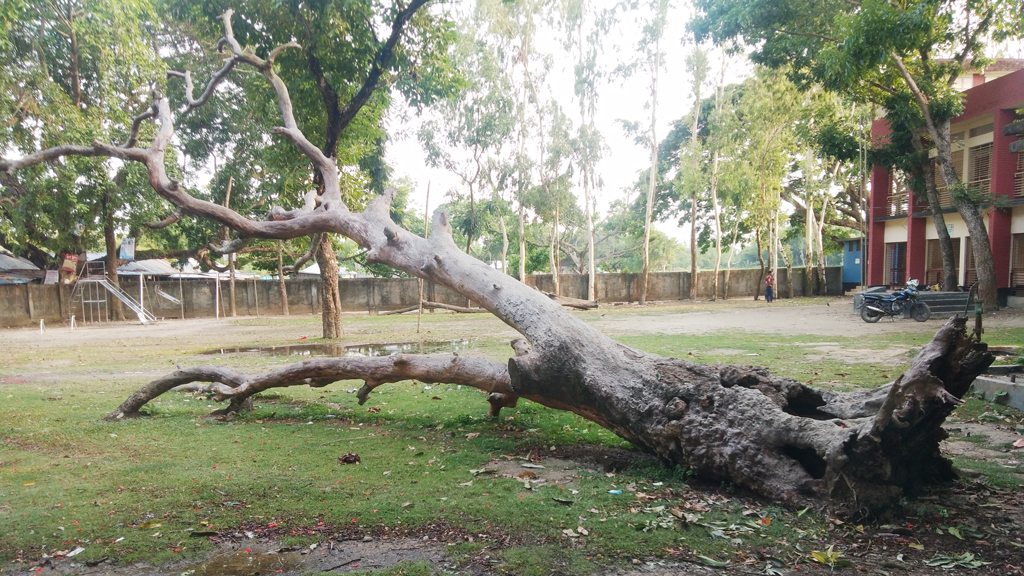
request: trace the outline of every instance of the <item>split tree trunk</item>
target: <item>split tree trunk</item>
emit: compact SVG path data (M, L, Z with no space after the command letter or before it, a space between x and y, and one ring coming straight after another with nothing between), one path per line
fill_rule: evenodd
M938 442L946 436L940 426L976 376L992 362L992 355L974 350L963 319L951 319L919 353L910 370L893 383L877 389L851 393L821 391L755 367L704 365L642 352L608 338L546 296L466 255L454 244L446 215L438 212L429 241L412 235L390 221L385 197L378 198L362 216L364 222L342 227L369 250L367 257L460 291L526 336L513 342L514 356L505 364L453 355L399 355L383 358L338 358L309 360L251 376L221 367L188 367L150 383L111 414L111 420L134 416L146 402L174 386L194 381L218 382L217 395L237 408L254 393L274 387L299 385L322 386L347 378L366 381L358 396L365 402L375 386L407 379L469 385L489 392L492 416L521 397L579 414L669 462L685 465L709 480L728 480L771 499L795 506L812 506L848 516L878 512L923 485L953 479L952 466L939 455Z

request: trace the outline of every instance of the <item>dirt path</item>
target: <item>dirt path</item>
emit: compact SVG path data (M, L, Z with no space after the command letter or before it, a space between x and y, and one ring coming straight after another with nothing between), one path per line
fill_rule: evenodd
M875 324L864 323L853 311L852 298L844 297L824 303L807 304L783 301L770 305L763 302L739 301L704 303L702 309L692 310L682 309L676 314L645 315L641 323L633 316L605 317L593 323L598 328L609 333L643 334L648 333L673 334L698 334L741 331L751 333L790 334L803 334L858 337L897 332L934 333L948 318L936 316L926 322L918 323L908 319L884 319ZM1024 327L1024 310L1005 309L985 317L985 326L990 328L1009 327Z

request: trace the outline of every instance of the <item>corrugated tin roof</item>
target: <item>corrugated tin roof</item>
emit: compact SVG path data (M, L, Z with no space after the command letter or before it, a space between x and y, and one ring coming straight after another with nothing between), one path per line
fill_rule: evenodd
M0 270L39 270L39 268L26 259L17 257L11 254L3 252L0 252Z
M180 273L180 271L169 264L166 260L160 259L151 259L147 260L131 261L125 263L118 267L118 275L142 275L167 276Z

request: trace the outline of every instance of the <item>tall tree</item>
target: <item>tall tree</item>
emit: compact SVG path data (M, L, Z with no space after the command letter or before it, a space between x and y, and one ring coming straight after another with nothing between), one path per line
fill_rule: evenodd
M52 2L5 4L0 57L6 64L0 85L5 96L0 102L0 115L7 119L0 127L0 150L25 156L69 139L134 142L140 128L130 112L144 107L150 96L146 86L163 75L163 65L150 49L154 9L148 1L117 2L108 0L61 0ZM118 235L126 236L129 230L162 212L167 204L151 194L145 175L136 165L120 166L99 158L76 157L0 177L0 245L28 258L42 268L55 268L64 253L81 254L101 247L106 253L106 268L110 282L117 286ZM119 303L114 301L113 312L121 314Z
M477 215L476 204L486 186L490 185L494 193L492 172L498 169L496 156L500 154L514 127L514 102L511 96L513 90L509 76L503 73L503 58L479 31L483 28L477 17L464 22L465 27L454 50L453 63L464 73L466 84L455 95L438 105L439 117L426 122L419 131L419 138L427 152L427 163L433 166L441 166L457 175L468 193L469 203L469 218L466 224L466 250L470 255L474 239L477 235Z
M694 301L698 295L697 229L698 193L705 188L705 178L701 177L702 167L703 146L698 136L700 132L700 117L702 100L701 95L703 86L706 81L709 70L709 62L706 53L698 45L688 56L686 62L686 70L691 78L691 90L694 100L691 115L691 138L687 155L688 165L683 168L692 171L693 176L687 179L690 183L690 215L689 219L691 231L690 240L691 268L689 298Z
M691 25L699 37L713 36L716 40L740 38L754 47L753 59L769 66L786 69L798 82L816 81L830 89L891 107L893 100L912 100L920 110L923 127L937 153L937 170L951 191L952 201L970 233L979 282L979 294L986 306L997 306L996 278L990 243L982 212L992 201L988 193L968 190L954 169L949 121L962 111L962 99L954 88L956 80L970 68L984 64L988 42L993 38L1019 37L1024 16L1011 0L907 0L902 2L829 0L810 4L795 0L697 0L699 15Z
M360 205L367 190L381 193L387 181L387 168L383 162L385 136L382 124L390 102L392 85L415 106L424 106L449 93L458 76L446 58L448 46L455 38L454 24L443 13L425 8L430 0L413 0L407 4L382 0L308 2L295 0L282 4L271 0L247 0L230 3L230 7L244 11L247 18L235 21L235 38L257 54L269 55L277 47L293 41L297 50L285 50L275 57L282 67L302 73L289 77L298 123L320 133L318 146L324 154L362 173L366 180L347 178L346 197ZM337 255L329 238L321 237L316 256L321 272L321 293L324 338L336 338L342 335ZM212 46L221 33L220 15L229 7L227 0L198 3L180 2L171 4L171 15L200 32ZM315 172L310 180L306 175L294 172L294 150L271 157L293 166L287 172L319 192L316 204L322 204L325 179L338 177ZM269 138L274 126L254 121L250 128L261 133L263 142L279 145L281 141ZM267 99L261 106L274 106L274 99Z

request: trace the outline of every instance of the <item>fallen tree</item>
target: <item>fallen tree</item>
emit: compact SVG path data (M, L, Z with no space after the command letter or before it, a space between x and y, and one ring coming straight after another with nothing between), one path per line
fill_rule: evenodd
M154 190L189 214L214 219L246 238L291 238L325 232L340 233L361 245L369 263L381 263L454 290L487 310L524 336L512 342L513 354L506 363L449 355L398 355L381 358L335 358L308 360L258 374L245 374L229 368L208 366L180 369L141 388L108 417L113 420L137 416L145 403L176 386L192 382L214 382L210 389L234 411L255 394L271 388L300 385L324 386L339 380L360 379L359 403L366 402L377 385L409 379L467 385L487 391L492 415L524 398L585 417L668 462L688 466L704 478L730 481L768 498L796 506L812 506L848 515L873 514L922 486L951 480L955 475L950 463L939 454L938 442L946 436L940 427L974 379L993 359L966 334L964 319L951 319L919 353L908 371L891 384L872 390L852 393L823 392L756 367L704 365L642 352L606 337L546 295L462 252L455 244L446 214L435 213L430 238L420 238L395 224L388 213L394 190L372 200L364 212L352 212L343 201L336 162L310 143L296 125L287 89L274 70L274 56L293 45L281 46L263 60L234 41L229 12L223 17L225 36L222 43L232 54L204 92L208 95L235 65L251 66L264 75L276 92L284 124L276 132L287 138L309 159L325 183L318 202L303 210L273 210L269 221L252 221L223 206L195 198L167 175L164 156L174 132L171 110L166 98L158 96L151 112L139 118L159 120L159 129L150 148L101 144L61 147L17 160L0 162L0 169L10 170L69 154L104 155L144 163Z

